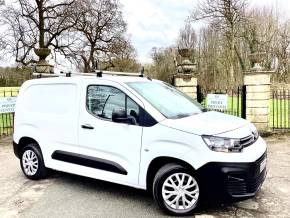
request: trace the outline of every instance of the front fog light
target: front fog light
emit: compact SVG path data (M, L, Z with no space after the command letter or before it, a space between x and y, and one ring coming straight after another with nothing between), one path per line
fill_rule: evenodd
M202 136L203 139L206 144L211 150L221 152L234 152L241 151L240 139L234 139L221 137L211 136Z

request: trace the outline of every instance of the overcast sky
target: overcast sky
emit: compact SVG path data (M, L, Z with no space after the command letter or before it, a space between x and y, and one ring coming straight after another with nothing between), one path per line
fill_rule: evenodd
M164 47L172 45L176 42L179 30L184 24L184 22L189 15L198 0L120 0L123 8L123 14L124 18L128 24L128 32L134 47L136 48L138 56L138 60L143 64L151 62L150 53L152 47ZM250 7L254 7L273 6L275 9L277 4L279 10L283 17L287 17L290 18L290 0L248 0ZM13 64L13 61L9 62L0 61L0 66L8 66Z
M176 41L179 30L183 25L185 20L198 0L120 0L123 6L124 17L128 24L128 31L131 37L132 42L138 53L138 58L141 63L147 63L151 61L150 56L150 51L152 47L163 47L172 45ZM290 14L290 0L249 0L250 7L258 6L260 7L273 5L275 8L277 4L280 11L289 16Z

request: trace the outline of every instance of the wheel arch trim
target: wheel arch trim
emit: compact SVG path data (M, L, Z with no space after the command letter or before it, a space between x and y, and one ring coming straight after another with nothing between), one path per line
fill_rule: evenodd
M38 148L39 148L41 153L42 153L42 151L39 143L38 142L38 141L31 137L27 136L24 136L19 139L18 143L14 141L13 142L13 147L15 155L19 158L20 158L21 154L22 148L26 145L33 143L37 144Z
M188 162L179 158L168 156L158 156L160 157L155 157L155 158L151 160L148 166L146 173L146 182L145 187L147 190L151 190L152 186L153 180L156 174L161 167L169 163L175 163L185 167L194 172L196 169Z

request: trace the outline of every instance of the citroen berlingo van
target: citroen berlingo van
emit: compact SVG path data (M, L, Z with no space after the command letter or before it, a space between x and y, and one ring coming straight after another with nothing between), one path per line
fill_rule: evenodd
M237 117L203 109L201 105L173 87L162 82L144 77L129 76L101 75L97 76L75 76L33 79L24 83L21 87L16 106L13 142L15 155L20 159L20 165L24 174L27 178L35 180L45 178L49 169L75 174L116 183L150 191L160 208L169 214L182 215L193 213L205 195L238 199L253 197L259 190L266 176L266 143L259 135L255 126L248 121Z

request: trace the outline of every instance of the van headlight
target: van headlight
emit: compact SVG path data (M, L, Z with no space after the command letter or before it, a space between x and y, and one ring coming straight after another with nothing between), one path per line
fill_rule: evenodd
M240 139L226 138L222 137L210 136L204 135L202 137L205 143L211 150L219 152L238 152L242 150L242 145L241 147Z

